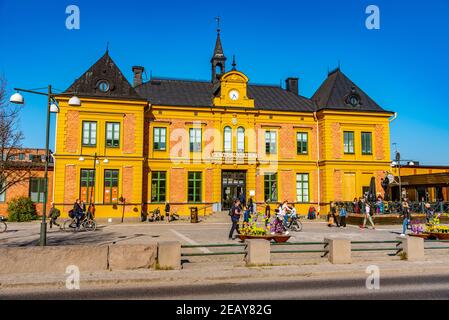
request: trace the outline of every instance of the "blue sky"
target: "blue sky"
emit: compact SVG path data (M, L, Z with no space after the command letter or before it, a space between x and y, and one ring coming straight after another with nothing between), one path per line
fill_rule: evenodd
M84 1L36 1L0 0L0 72L7 78L10 87L37 88L51 84L56 88L64 90L104 53L109 40L110 54L127 78L132 81L131 66L142 65L155 76L197 79L210 79L210 60L215 40L215 16L221 15L222 40L229 67L232 54L236 55L238 69L246 73L253 83L278 84L289 76L298 76L300 80L300 94L310 97L326 77L328 67L332 69L341 61L342 70L377 102L386 109L398 112L398 118L391 124L391 143L396 142L403 158L416 160L426 164L449 164L449 104L446 96L449 92L449 18L449 0L407 1L403 0L387 1L372 0L368 1L341 0L292 1L176 1L172 0ZM43 147L45 138L45 97L26 95L27 102L21 113L21 127L26 137L24 145L31 147ZM65 28L66 7L71 4L78 5L81 13L80 30L69 30ZM365 26L365 8L372 3L380 8L380 30L368 30Z

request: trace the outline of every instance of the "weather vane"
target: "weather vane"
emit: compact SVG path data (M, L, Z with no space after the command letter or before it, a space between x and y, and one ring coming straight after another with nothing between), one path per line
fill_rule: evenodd
M217 31L220 32L220 16L216 16L218 17L215 17L215 19L217 22Z

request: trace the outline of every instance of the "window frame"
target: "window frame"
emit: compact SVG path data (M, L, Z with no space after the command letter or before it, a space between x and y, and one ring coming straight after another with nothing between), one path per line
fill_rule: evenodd
M153 150L156 151L166 151L167 149L167 128L165 127L153 127ZM163 143L164 147L163 148L159 146L162 144L161 138L162 136L161 134L163 130L164 132L164 139ZM158 141L156 141L156 136L158 137ZM156 135L156 132L158 132L158 135ZM158 144L157 146L155 145Z
M237 128L236 141L236 152L239 153L245 153L245 146L246 148L245 141L245 128L240 126L240 127ZM243 144L243 148L241 149L239 145L239 144ZM241 134L242 136L239 135Z
M103 204L117 204L119 201L119 188L120 170L118 169L104 169L103 182ZM112 191L114 187L117 188L117 200L113 201ZM108 187L110 190L110 201L106 202L105 198L106 191ZM111 185L110 186L106 186L106 181L110 181ZM111 173L110 177L107 177L106 172L107 172L110 171ZM117 171L117 176L118 177L114 178L113 173ZM113 186L113 182L116 180L117 182L117 186Z
M79 195L79 199L82 199L82 193L81 191L83 180L86 180L86 189L87 187L86 194L87 202L91 202L90 195L92 193L92 201L93 203L95 198L96 177L96 169L82 168L80 170L80 176ZM83 179L83 171L87 171L87 179ZM91 180L91 174L89 174L93 172L93 177ZM93 192L92 192L91 191L93 187ZM92 182L92 186L90 185Z
M4 190L1 194L0 192L0 203L5 203L6 201L6 191L8 190ZM6 179L2 179L2 184L0 184L0 187L3 188L6 184Z
M87 147L96 147L97 145L98 135L97 133L98 125L97 121L85 120L83 120L82 123L82 146ZM87 143L86 144L84 140L85 138L85 124L89 124L88 134L88 138L87 138L89 142ZM92 125L95 124L95 143L93 144L91 143L92 137Z
M344 131L343 134L343 148L344 154L355 154L355 135L354 131ZM348 137L348 141L346 138L347 138L347 134L352 136L352 146L350 143L351 140ZM346 147L346 146L348 146L347 150ZM351 149L351 145L352 147L352 152ZM346 141L346 139L347 140L347 144Z
M229 126L225 126L223 130L223 152L231 152L233 151L232 144L232 128ZM227 140L227 135L229 135L228 138Z
M202 128L189 128L189 151L192 152L202 152ZM199 131L199 141L197 141L198 136L197 134ZM196 133L192 136L192 133L194 132ZM193 137L193 140L195 141L192 141L192 137ZM198 149L195 148L196 145Z
M202 190L203 176L202 171L189 171L187 174L187 202L190 203L201 203L202 201ZM190 189L192 189L194 193L190 194L190 193ZM190 184L192 181L194 185L190 186ZM194 176L190 177L191 173ZM199 178L198 180L198 176L199 174Z
M120 122L106 122L105 127L105 146L108 148L120 148L121 139L120 138L121 130L121 126ZM112 136L111 141L112 145L108 145L108 126L111 125L112 125L112 133L111 131ZM116 132L115 129L116 124L118 127L118 145L114 145L114 141L116 140L114 137Z
M361 151L362 155L371 155L373 154L372 141L372 132L366 131L362 132L361 133ZM369 137L369 145L366 145L366 137ZM366 151L366 147L369 146L369 151Z
M307 155L308 153L308 140L309 142L308 136L308 132L296 132L296 137L297 155ZM305 141L301 140L300 142L299 138L300 136L303 137L305 137ZM305 152L304 153L304 149L305 147ZM305 143L305 146L304 145Z
M167 171L152 171L151 174L151 185L150 202L153 203L165 203L167 198ZM156 199L153 199L153 182L156 181ZM162 198L161 191L161 186L162 188L161 182L163 181L163 196ZM158 175L155 179L154 175L156 174ZM164 177L162 179L161 176L163 173Z
M296 202L301 203L310 203L310 174L308 173L298 172L300 173L296 173ZM307 191L307 195L303 195L305 190ZM298 192L300 190L301 190L301 194L300 196ZM298 188L298 184L302 185L300 186L302 187ZM299 177L302 179L298 180L298 178ZM305 180L304 177L308 177ZM306 201L305 197L307 197Z
M30 177L29 180L29 198L35 203L42 203L44 202L45 194L45 178L37 177ZM37 181L37 191L33 192L32 189L32 181L35 180ZM32 194L33 193L37 193L37 200L35 201L33 201Z
M268 154L277 154L277 131L275 130L266 130L265 133L265 153ZM269 141L267 141L267 135L269 135ZM273 134L274 136L274 142L272 141L273 139ZM273 148L274 150L274 151L272 150ZM274 143L274 148L273 146Z
M279 194L279 190L278 186L279 186L278 180L278 176L277 172L275 173L264 173L264 201L267 202L277 202L278 200ZM276 197L272 198L273 194L272 191L273 187L273 183L275 183L275 196ZM267 191L269 189L270 195L271 196L267 197ZM274 175L274 179L272 178Z

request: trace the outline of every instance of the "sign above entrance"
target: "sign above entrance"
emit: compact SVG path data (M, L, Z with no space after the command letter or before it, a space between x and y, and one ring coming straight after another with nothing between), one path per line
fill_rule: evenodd
M225 161L225 162L237 160L240 161L248 160L246 161L256 161L257 159L257 153L254 152L252 153L229 152L213 152L212 154L212 158L217 161Z

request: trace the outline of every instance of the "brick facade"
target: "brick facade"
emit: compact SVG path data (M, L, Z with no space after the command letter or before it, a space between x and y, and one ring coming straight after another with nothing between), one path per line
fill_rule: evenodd
M73 137L80 137L80 131L81 129L79 123L79 112L71 110L67 112L66 118L65 135L65 142L64 146L65 146L64 151L70 153L76 153L79 141Z
M136 122L134 114L126 114L124 118L123 148L123 153L126 154L134 153L135 151L135 122Z

